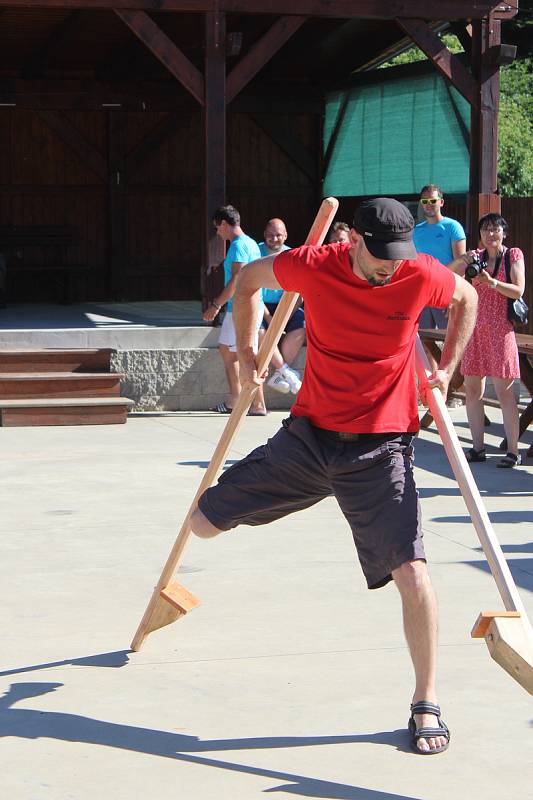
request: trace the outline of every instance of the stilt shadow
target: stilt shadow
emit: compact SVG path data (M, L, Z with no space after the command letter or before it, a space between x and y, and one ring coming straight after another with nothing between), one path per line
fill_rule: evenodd
M67 666L85 666L104 667L119 668L126 665L129 661L128 655L134 651L128 650L122 650L111 652L98 654L76 658L67 659L5 670L0 672L0 677L48 669L56 667Z
M305 797L328 798L335 800L422 800L414 797L389 793L363 787L320 780L305 776L206 757L198 754L215 752L253 750L342 744L369 743L392 746L399 750L406 750L406 730L353 735L297 737L271 737L239 739L202 740L194 736L112 723L79 715L14 707L19 701L56 691L63 683L14 683L0 700L0 736L27 739L47 738L71 742L99 745L156 756L228 771L280 780L287 783L265 790L269 792L285 792Z

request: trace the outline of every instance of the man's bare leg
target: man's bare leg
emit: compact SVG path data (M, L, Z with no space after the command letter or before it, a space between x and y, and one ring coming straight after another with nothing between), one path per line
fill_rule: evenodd
M219 345L219 351L223 361L229 390L228 400L227 404L229 408L233 408L236 403L241 390L241 385L239 379L239 368L238 359L236 353L232 352L228 346L224 345Z
M403 611L404 630L415 672L415 689L412 703L424 700L437 704L436 689L436 672L438 619L436 599L425 562L421 560L405 562L391 573L401 595ZM446 737L437 737L427 739L421 738L418 743L419 750L426 751L446 745ZM436 727L438 723L433 714L415 715L416 727Z
M191 528L194 534L200 538L205 539L212 538L222 532L212 524L198 508L196 508L191 518Z
M283 338L281 345L281 353L285 361L288 365L292 365L305 341L305 328L301 328L288 332Z
M478 376L469 375L464 378L466 397L466 411L472 438L472 444L474 449L478 451L484 449L484 408L483 397L485 389L485 379Z

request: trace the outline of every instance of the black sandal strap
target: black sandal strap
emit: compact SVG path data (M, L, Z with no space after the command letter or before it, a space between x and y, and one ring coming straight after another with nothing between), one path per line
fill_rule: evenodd
M440 716L441 712L440 706L437 705L428 701L423 700L411 705L411 714L432 714L438 717Z
M434 738L439 736L443 736L449 739L450 735L447 726L442 726L434 728L427 727L417 728L413 735L416 739L423 738Z

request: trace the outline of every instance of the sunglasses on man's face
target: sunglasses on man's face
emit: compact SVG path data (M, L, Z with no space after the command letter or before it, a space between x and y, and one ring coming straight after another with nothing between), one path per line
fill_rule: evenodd
M439 202L441 198L420 198L420 203L424 205L435 205Z

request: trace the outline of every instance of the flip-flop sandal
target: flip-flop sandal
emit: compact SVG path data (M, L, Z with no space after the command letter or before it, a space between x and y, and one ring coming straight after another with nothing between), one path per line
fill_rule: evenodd
M466 460L470 463L481 462L486 461L486 452L484 448L477 450L474 448L470 448L465 454Z
M215 406L210 408L209 411L221 414L231 414L233 410L233 409L228 407L225 402L221 402Z
M250 409L247 414L249 416L257 416L262 417L267 416L268 412L267 410L263 411L257 411Z
M517 466L521 465L521 456L508 452L505 456L500 459L496 466L499 468L513 468Z
M422 429L426 429L430 428L433 423L433 417L429 411L427 411L423 416L420 421L420 426Z
M417 753L423 755L429 755L441 753L448 749L451 736L448 728L442 720L440 716L441 710L438 705L425 701L420 701L411 705L411 716L408 722L408 728L411 739L410 740L411 748ZM418 748L418 742L420 738L434 738L436 737L444 737L447 739L446 744L438 748L425 751ZM414 714L432 714L437 717L438 727L425 727L417 728L414 718Z

